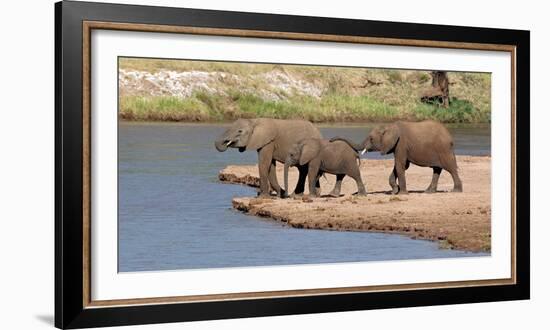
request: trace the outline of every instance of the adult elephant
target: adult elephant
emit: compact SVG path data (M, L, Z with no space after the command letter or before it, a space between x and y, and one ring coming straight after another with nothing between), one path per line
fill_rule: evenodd
M258 161L260 180L260 196L268 196L270 192L270 185L276 191L278 196L284 197L285 193L278 183L276 175L276 161L284 163L290 147L299 141L308 138L322 138L320 131L311 122L300 120L285 120L265 118L258 118L256 119L241 119L237 120L223 133L216 139L215 146L218 151L223 152L230 148L238 148L240 152L247 150L256 150L258 153ZM298 166L299 174L298 182L294 194L299 195L303 193L308 169L307 164L303 166Z
M462 192L462 183L458 174L458 168L454 152L454 144L452 136L445 126L435 121L428 120L420 122L397 122L392 124L375 127L362 143L358 144L341 137L333 137L330 141L342 140L346 142L357 151L379 151L383 155L393 153L395 162L393 170L389 178L389 183L392 188L392 193L407 194L405 171L411 163L424 167L431 167L433 171L432 181L425 192L432 193L436 191L440 174L443 168L451 174L454 182L454 192ZM396 177L398 182L396 185Z

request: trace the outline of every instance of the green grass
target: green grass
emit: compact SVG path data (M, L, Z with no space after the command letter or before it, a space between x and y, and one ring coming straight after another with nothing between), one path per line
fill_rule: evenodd
M208 105L195 98L187 98L183 99L171 96L158 96L152 97L130 96L120 98L120 117L127 120L139 120L170 121L199 121L212 120L212 115Z
M440 106L420 103L410 112L401 112L398 108L379 101L366 96L353 96L331 95L318 99L311 97L293 97L284 101L267 101L253 94L242 94L236 92L229 96L222 96L203 93L195 93L192 97L184 98L165 96L144 97L140 96L123 96L120 100L120 117L126 120L145 121L203 121L212 122L227 121L243 118L265 117L283 119L304 119L317 123L328 122L384 122L396 120L418 120L433 119L447 123L490 123L490 112L477 111L469 101L452 99L449 108L445 109Z
M483 111L475 109L473 105L469 101L456 99L451 98L449 108L445 109L436 105L420 104L416 107L412 114L416 120L433 119L447 123L486 123L490 122L490 111Z
M191 97L183 99L170 96L156 96L152 97L132 96L123 96L120 100L120 117L126 120L145 121L227 121L239 118L246 118L265 117L283 119L305 119L316 123L327 122L382 121L402 119L396 108L365 96L326 96L319 99L311 97L294 97L284 101L267 101L255 95L235 93L225 97L202 93L196 93Z
M490 103L491 75L484 73L449 72L451 102L448 109L435 105L421 103L419 99L421 92L430 86L431 78L428 71L355 68L265 64L247 64L223 62L126 58L120 58L120 69L155 73L161 71L190 71L223 72L237 76L239 80L230 79L213 82L211 88L224 91L217 93L202 91L185 98L168 95L154 96L145 92L120 91L119 116L126 120L159 121L229 121L239 118L267 117L284 119L299 118L317 122L384 122L396 120L414 120L433 119L448 123L490 123L491 108ZM293 78L320 87L323 92L320 97L288 93L283 90L271 87L261 74L279 71ZM275 100L271 100L260 93L261 89L279 97Z

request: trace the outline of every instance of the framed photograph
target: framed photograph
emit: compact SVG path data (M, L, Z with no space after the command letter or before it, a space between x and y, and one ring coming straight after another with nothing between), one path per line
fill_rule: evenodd
M218 11L63 1L56 4L56 296L55 325L60 328L76 328L465 303L529 299L529 31Z

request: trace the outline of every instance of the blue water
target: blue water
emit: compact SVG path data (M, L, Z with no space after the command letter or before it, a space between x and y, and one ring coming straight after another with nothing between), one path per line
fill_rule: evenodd
M222 153L215 151L213 141L226 127L219 125L205 125L141 123L119 123L119 268L120 272L299 264L316 264L320 263L477 256L478 254L439 249L437 243L411 239L400 235L369 233L329 231L291 228L275 221L246 215L234 210L231 204L232 197L257 195L255 189L246 186L220 183L217 178L218 172L229 164L253 164L257 162L257 153L232 150ZM490 131L486 128L462 128L454 132L458 154L490 154ZM358 141L364 139L366 127L321 127L323 136L329 137L337 135L346 136Z

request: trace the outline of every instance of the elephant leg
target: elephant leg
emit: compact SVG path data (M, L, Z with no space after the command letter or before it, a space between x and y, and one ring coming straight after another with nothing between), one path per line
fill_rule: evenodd
M443 168L450 173L453 179L454 185L453 192L461 192L463 191L462 186L462 182L458 174L458 168L454 154L453 153L450 157L446 157L443 161Z
M454 183L453 193L454 192L461 192L463 191L462 184L461 180L458 175L458 171L455 167L454 169L451 173Z
M304 193L305 187L306 178L308 173L308 168L307 164L302 166L298 166L299 176L294 193L295 196L300 196Z
M399 188L399 190L398 194L403 195L408 194L406 184L405 171L408 166L408 161L401 161L396 158L395 166L395 170L397 177Z
M325 173L321 173L321 171L318 175L318 177L315 184L317 194L321 195L320 194L321 192L320 181L321 176Z
M366 189L363 183L360 172L358 167L353 169L352 170L348 175L356 181L357 186L358 190L357 194L360 195L364 196L367 194Z
M271 186L275 191L279 197L283 197L285 192L284 189L282 189L278 183L277 177L276 174L276 161L272 160L269 170L268 179Z
M458 175L458 171L455 170L451 175L453 176L454 185L453 192L462 192L462 181L461 181L459 176Z
M312 196L318 197L320 195L320 191L318 191L316 186L319 180L319 165L317 164L312 164L310 163L308 167L308 172L307 177L308 175L309 189L309 195Z
M399 191L398 184L397 186L396 180L397 174L395 166L394 167L389 177L389 183L392 189L392 194L397 194Z
M317 177L315 183L315 194L316 196L320 196L321 194L320 182L321 178L324 174L324 172L320 170L317 175Z
M438 182L442 168L440 167L433 167L433 174L431 183L425 191L427 193L435 193L437 189Z
M449 97L447 96L443 96L443 106L444 108L448 108L449 106Z
M340 195L341 187L343 178L345 177L345 174L337 174L336 177L336 181L335 185L333 189L329 194L330 196L335 197L339 197Z
M262 148L258 151L259 163L258 162L260 181L260 189L259 196L265 197L270 195L269 171L272 164L273 146L272 144L268 144Z

